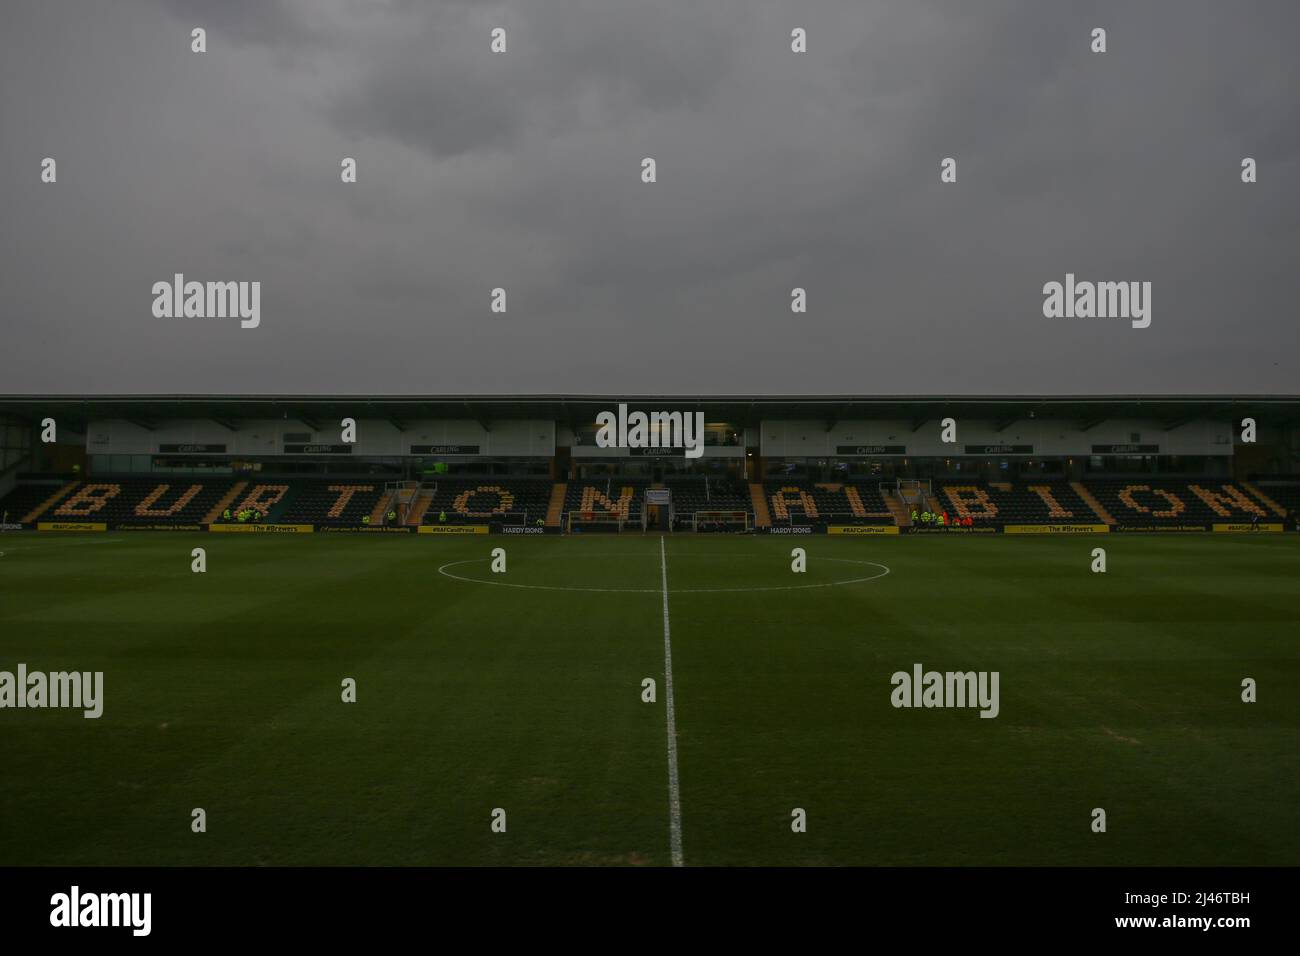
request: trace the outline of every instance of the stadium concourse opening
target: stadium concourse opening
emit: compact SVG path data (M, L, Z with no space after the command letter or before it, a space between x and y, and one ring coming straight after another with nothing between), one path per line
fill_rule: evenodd
M955 398L463 397L87 397L1 398L0 523L6 531L206 530L210 532L428 534L595 534L654 533L875 534L1111 533L1140 531L1277 533L1295 529L1300 500L1300 400L1294 397L1011 397ZM702 453L661 441L656 421L703 418ZM636 424L618 447L597 440L603 417L625 407Z

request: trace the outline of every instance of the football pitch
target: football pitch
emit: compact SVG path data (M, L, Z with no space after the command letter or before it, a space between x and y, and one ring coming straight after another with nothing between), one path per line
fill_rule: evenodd
M0 710L0 865L671 865L711 865L1300 865L1300 538L1289 536L839 537L596 535L562 537L123 534L0 536L0 670L104 672L103 717L86 720L77 709ZM1000 703L994 719L969 708L894 708L891 674L924 670L999 672ZM206 548L207 572L191 572L192 548ZM1095 547L1107 549L1107 573L1089 570ZM506 573L490 570L491 549L506 549ZM807 550L807 572L791 572L794 547ZM1257 681L1258 702L1242 702L1242 679ZM356 680L356 703L341 700L344 678ZM193 809L206 811L206 833L192 832ZM1093 808L1106 810L1106 832L1093 832ZM806 833L791 830L794 810L806 813ZM496 809L504 810L505 833L492 829Z

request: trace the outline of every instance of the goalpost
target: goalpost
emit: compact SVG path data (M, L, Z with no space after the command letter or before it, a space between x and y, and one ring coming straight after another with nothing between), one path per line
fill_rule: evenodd
M738 510L718 510L714 511L696 511L692 516L692 530L698 532L702 530L709 531L716 531L720 530L745 532L750 530L750 517L748 511Z
M564 526L567 532L621 532L630 528L642 529L643 516L639 514L634 517L625 517L618 513L603 511L584 511L572 510L567 513Z

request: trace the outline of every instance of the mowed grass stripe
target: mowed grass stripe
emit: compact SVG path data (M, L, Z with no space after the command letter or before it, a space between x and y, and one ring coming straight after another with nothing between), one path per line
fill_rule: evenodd
M671 863L669 818L663 811L665 715L639 700L640 679L664 672L659 538L599 534L566 538L256 537L148 534L100 546L30 534L4 540L0 562L0 665L106 670L106 718L91 722L65 712L0 711L0 863L659 863ZM672 645L683 816L692 864L1300 863L1300 843L1289 812L1300 796L1300 664L1295 643L1300 540L1264 536L1032 538L669 537ZM919 661L929 668L1001 671L1001 716L981 721L973 711L893 710L888 675ZM879 582L802 591L678 593L678 588L770 586L791 580L789 550L809 549L809 581L827 581L847 567L819 557L880 561L892 571ZM447 580L435 568L452 559L486 579L493 546L507 547L511 580L556 586L607 585L651 592L622 594L519 591ZM1107 807L1111 831L1093 835L1086 826L1092 806ZM358 678L359 704L337 702L341 677ZM1241 676L1259 680L1260 704L1239 703ZM209 810L210 833L189 833L190 807ZM489 812L499 805L509 812L508 834L489 833ZM209 574L191 575L189 549L208 548ZM1110 572L1089 574L1090 550L1107 548ZM791 808L808 810L808 833L790 833Z
M1035 539L1027 548L1014 539L864 541L786 540L773 552L788 565L790 546L808 547L811 571L819 555L857 552L892 566L887 589L770 604L675 601L676 666L681 699L683 781L694 863L1082 863L1297 862L1300 848L1280 806L1298 793L1296 612L1285 629L1272 620L1293 595L1298 542L1143 537ZM973 712L896 710L889 706L889 675L918 661L934 669L996 669L1002 673L1002 716L980 721ZM1266 620L1257 623L1248 610L1189 621L1186 603L1205 584L1221 590L1226 576ZM1273 688L1270 708L1240 703L1239 677L1249 674ZM1124 823L1103 837L1088 832L1088 811L1100 804ZM1091 548L1107 545L1112 569L1104 576L1088 572ZM809 833L790 833L790 810L809 810ZM1091 602L1065 600L1087 590Z
M21 713L29 723L5 756L26 765L25 782L3 791L7 821L42 819L48 797L65 824L15 832L3 855L16 862L449 863L666 862L666 825L657 799L664 776L661 723L638 699L639 677L658 672L659 625L653 596L642 601L640 634L620 607L587 606L579 624L566 600L497 603L434 574L437 558L482 554L501 539L450 543L395 539L255 539L238 553L209 548L209 573L175 580L192 602L186 616L104 636L84 629L63 638L79 660L97 642L109 677L107 717L70 726L66 713ZM189 562L189 547L212 539L149 536L149 560ZM551 542L511 542L512 572L544 559ZM197 838L187 830L191 806L205 806L213 820L209 834ZM342 676L358 678L359 704L346 707L337 699ZM68 563L61 570L87 578L114 575L110 567ZM510 814L507 835L490 834L487 815L499 805ZM23 650L36 661L43 647L31 626ZM87 792L108 800L104 813L87 812ZM64 740L51 758L44 745L53 735Z

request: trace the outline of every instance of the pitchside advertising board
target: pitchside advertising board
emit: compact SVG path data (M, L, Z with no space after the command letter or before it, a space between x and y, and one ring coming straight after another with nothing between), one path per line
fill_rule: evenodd
M416 529L409 526L398 525L394 526L383 525L379 526L357 525L349 526L319 525L315 527L317 533L350 533L373 534L412 534Z
M923 526L914 525L905 529L906 533L916 535L948 534L965 535L997 534L1002 532L1002 527L994 525L977 525L967 526L953 525L933 526L929 525Z
M316 526L309 524L275 524L247 523L245 524L215 524L208 526L209 532L218 533L313 533Z
M1003 525L1003 534L1057 534L1108 533L1110 528L1107 524L1064 524L1060 525Z
M1117 524L1111 526L1112 533L1146 533L1150 532L1173 533L1188 533L1207 532L1211 530L1208 524L1168 524L1164 525L1150 524Z
M116 531L156 531L179 532L204 532L208 526L197 524L163 524L159 523L143 524L119 524L112 525L111 530Z

